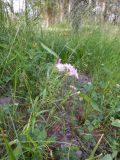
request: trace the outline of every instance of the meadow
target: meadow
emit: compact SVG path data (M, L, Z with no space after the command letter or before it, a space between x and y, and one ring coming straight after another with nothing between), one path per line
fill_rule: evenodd
M59 25L47 30L42 29L39 25L32 24L26 25L22 22L15 24L11 24L9 27L1 28L0 33L0 160L7 160L58 160L120 160L120 35L120 31L119 26L105 23L106 24L97 24L83 25L79 32L75 33L65 26L59 27ZM64 72L59 72L56 66L60 58L62 64L72 64L77 70L79 78L69 75L67 70Z

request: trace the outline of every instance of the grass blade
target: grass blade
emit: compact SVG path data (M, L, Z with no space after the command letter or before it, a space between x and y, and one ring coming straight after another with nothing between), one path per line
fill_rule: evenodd
M49 48L44 44L41 42L41 46L49 53L55 57L58 58L58 56L54 51Z

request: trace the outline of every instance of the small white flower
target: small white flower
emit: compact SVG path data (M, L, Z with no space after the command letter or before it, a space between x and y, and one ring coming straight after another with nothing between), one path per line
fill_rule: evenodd
M83 97L80 97L79 100L82 101L83 101Z
M16 102L15 101L14 105L17 106L20 104Z
M89 82L86 84L91 85L92 85L92 82Z
M77 88L75 86L71 85L70 84L70 88L74 90L75 91L77 91Z
M82 92L78 91L73 94L74 95L78 95Z
M116 87L119 88L120 88L120 84L116 84Z

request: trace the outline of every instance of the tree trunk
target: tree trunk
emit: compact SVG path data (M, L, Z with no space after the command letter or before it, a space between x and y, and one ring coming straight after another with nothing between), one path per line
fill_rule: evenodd
M104 7L103 18L105 22L107 19L107 15L108 3L107 1L102 2L104 3Z
M60 14L60 22L63 22L64 14L64 5L63 0L60 0L59 2Z
M53 26L52 25L54 22L54 16L55 16L53 11L54 5L55 2L49 2L48 0L47 7L47 27Z
M71 12L70 13L71 25L74 31L77 32L79 30L81 23L81 1L79 0L71 0Z
M28 19L29 21L28 14L28 0L25 0L25 21L27 26L28 24Z
M69 12L70 14L69 10L70 4L70 0L64 0L63 9L64 16L66 20L69 18Z
M14 14L14 9L13 4L13 0L10 0L10 3L11 13Z

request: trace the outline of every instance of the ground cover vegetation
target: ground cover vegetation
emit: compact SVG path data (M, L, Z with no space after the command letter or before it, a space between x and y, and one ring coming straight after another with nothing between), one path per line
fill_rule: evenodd
M72 7L70 14L73 20L70 21L69 12L64 9L67 5L68 1L62 6L63 2L59 3L62 7L52 10L57 6L55 2L51 1L41 2L38 1L33 5L32 1L25 1L25 10L17 13L13 12L12 3L6 3L3 1L0 2L0 89L0 160L7 160L58 160L120 160L120 35L120 31L117 19L114 19L112 24L106 20L105 11L102 18L97 15L94 20L90 11L91 7L95 6L95 1L93 4L85 2L82 14L72 9L77 5L72 2ZM42 18L47 15L47 28L43 25L44 23L41 19L39 11L42 11ZM54 15L59 12L61 22L56 21ZM28 8L31 5L34 12L30 17L30 12ZM65 15L59 11L65 10ZM75 2L79 4L79 0ZM76 16L80 14L81 16Z

